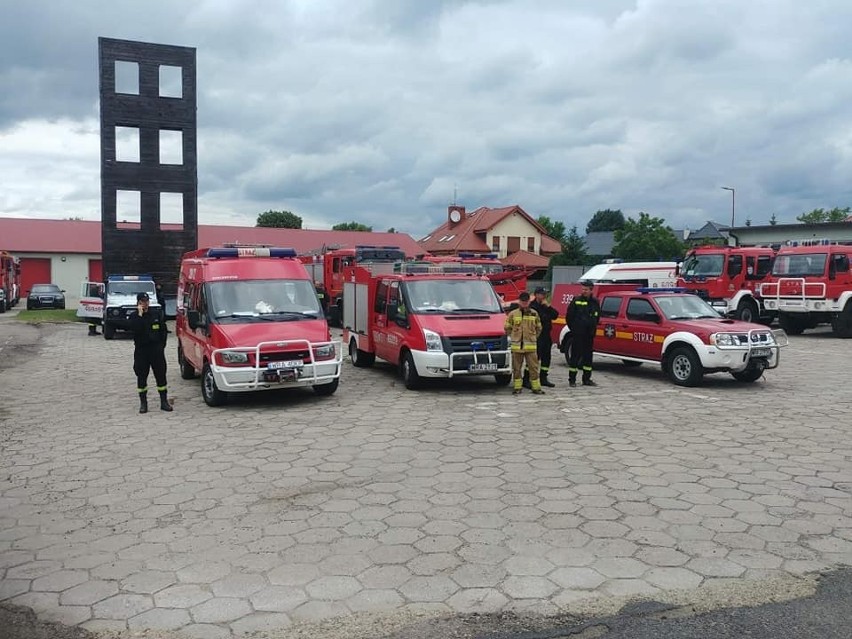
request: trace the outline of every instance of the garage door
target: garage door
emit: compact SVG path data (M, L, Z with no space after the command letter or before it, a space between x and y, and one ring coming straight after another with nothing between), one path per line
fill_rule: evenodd
M48 258L22 258L20 259L21 271L21 297L22 299L34 284L47 283L51 283L51 260Z
M88 262L88 280L91 282L103 282L102 264L102 260L98 259L90 259Z

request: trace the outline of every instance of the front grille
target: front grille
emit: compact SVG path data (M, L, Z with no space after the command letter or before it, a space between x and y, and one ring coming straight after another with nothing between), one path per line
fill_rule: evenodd
M470 366L476 363L484 364L490 362L497 363L500 368L508 366L508 357L504 354L489 357L489 351L503 351L508 350L508 338L504 334L485 337L442 337L443 350L448 354L457 353L466 353L453 359L453 370L468 370Z
M266 363L276 361L309 360L310 356L309 351L305 349L300 349L302 350L267 352L262 352L260 355L260 363Z
M772 335L768 332L763 333L755 333L751 334L751 342L749 342L749 335L744 333L742 334L736 334L732 337L737 340L737 345L742 346L749 346L750 343L753 346L765 346L771 344Z

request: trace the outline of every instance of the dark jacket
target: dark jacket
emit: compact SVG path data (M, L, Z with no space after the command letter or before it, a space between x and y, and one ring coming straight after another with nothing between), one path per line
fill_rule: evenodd
M600 305L595 297L583 298L576 295L569 304L566 311L566 323L572 333L592 333L596 330L600 315Z
M135 310L129 318L130 327L134 338L134 343L136 347L141 347L157 345L165 347L167 339L167 329L162 309L150 309L141 316Z
M541 336L549 338L551 334L552 321L558 318L558 311L550 305L546 305L535 300L530 303L530 308L532 308L538 313L542 326Z

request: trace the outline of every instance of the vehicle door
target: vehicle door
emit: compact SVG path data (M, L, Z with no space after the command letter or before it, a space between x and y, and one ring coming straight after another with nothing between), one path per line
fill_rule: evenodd
M625 315L625 320L620 328L630 336L624 335L624 347L623 354L639 358L651 360L659 360L661 356L662 345L665 331L662 326L663 317L648 298L636 297L628 300Z
M391 280L388 286L388 293L386 315L386 340L389 352L393 359L389 357L387 361L398 363L400 359L400 351L403 345L408 345L412 347L410 336L411 329L410 318L399 281Z
M620 311L623 303L623 295L605 295L600 301L601 311L593 348L597 352L613 354L621 354L627 341L625 331L618 328Z
M850 275L850 256L843 252L835 252L830 255L828 275L828 292L827 297L831 299L838 299L843 292L850 289L850 283L852 283L852 275Z
M196 369L201 370L205 356L205 349L208 339L207 314L203 312L204 304L203 286L195 282L189 282L184 289L183 306L187 315L185 329L180 336L180 345L185 357ZM190 315L198 315L198 325L191 327L189 321Z
M376 356L387 361L395 363L398 361L398 357L389 341L388 312L388 294L390 286L390 281L386 279L381 279L376 286L376 294L374 302L373 324L370 328L374 345Z

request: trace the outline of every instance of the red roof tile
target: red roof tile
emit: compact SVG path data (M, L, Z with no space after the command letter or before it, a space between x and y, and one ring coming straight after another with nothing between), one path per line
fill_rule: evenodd
M410 257L423 253L423 249L410 235L402 233L262 228L255 227L199 225L199 247L219 246L229 242L252 244L267 244L291 247L301 254L311 253L324 248L339 247L343 248L361 245L399 246ZM55 220L15 218L0 218L0 249L16 253L78 253L101 254L101 221ZM163 225L167 229L178 229L173 225Z
M520 250L507 257L500 260L504 265L515 265L536 268L547 268L549 261L549 257L522 250Z

